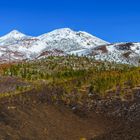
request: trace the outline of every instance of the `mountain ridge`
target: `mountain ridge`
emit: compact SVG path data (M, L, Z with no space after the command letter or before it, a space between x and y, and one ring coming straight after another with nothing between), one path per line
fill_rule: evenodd
M26 35L16 30L14 30L7 34L1 37L0 38L0 63L4 62L13 61L20 61L25 59L29 60L38 59L53 55L55 56L70 55L72 54L82 56L94 57L95 59L105 61L105 60L113 62L129 64L135 65L139 65L140 55L140 43L127 42L115 43L110 43L90 34L86 32L82 31L74 31L69 28L60 28L62 29L57 29L47 33L41 35L36 37Z

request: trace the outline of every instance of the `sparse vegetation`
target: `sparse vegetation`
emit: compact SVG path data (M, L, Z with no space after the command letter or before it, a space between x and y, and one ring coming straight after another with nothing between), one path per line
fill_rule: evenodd
M96 61L92 58L72 56L60 57L52 57L52 56L45 59L38 60L36 61L24 62L16 64L3 65L1 68L1 75L6 76L17 77L24 80L35 84L35 88L37 84L39 86L42 84L46 84L46 85L62 87L65 92L69 95L75 92L82 95L87 95L90 93L94 93L99 95L100 96L108 96L111 92L118 95L122 95L125 93L127 93L126 89L135 87L136 86L140 84L140 69L139 67L135 67L128 65L118 64L107 62ZM16 87L18 88L16 89L22 89L20 88ZM119 88L120 90L117 89Z

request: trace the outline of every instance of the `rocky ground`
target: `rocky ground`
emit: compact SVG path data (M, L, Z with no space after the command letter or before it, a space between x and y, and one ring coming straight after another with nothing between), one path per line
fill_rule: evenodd
M90 139L111 130L110 125L112 128L113 124L106 118L102 117L102 116L95 113L91 112L88 114L86 114L82 112L74 112L68 108L66 108L63 104L57 105L42 101L39 97L34 94L37 94L33 92L31 93L25 93L24 95L20 96L12 97L9 99L1 99L0 106L0 139L3 140L67 140L79 140L83 138Z
M119 98L106 98L102 99L97 96L93 95L85 102L83 107L75 104L73 105L65 105L65 103L58 99L57 102L52 102L49 95L43 93L50 90L47 88L45 88L40 91L33 90L25 92L21 94L15 95L8 97L4 97L0 99L0 139L3 140L140 140L140 92L139 87L134 89L134 95L132 100L123 100L123 101ZM5 88L12 87L12 82L10 83L11 78L8 78L2 81L8 80L10 84L5 84ZM18 80L13 80L12 78L13 84L21 83L19 84L28 84L26 83L22 83ZM55 90L54 94L60 91L60 89ZM0 88L4 89L2 85Z

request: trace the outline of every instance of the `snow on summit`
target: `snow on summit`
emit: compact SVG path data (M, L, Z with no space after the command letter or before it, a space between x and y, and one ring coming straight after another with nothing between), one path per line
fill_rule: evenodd
M1 37L0 38L0 45L8 45L14 43L18 40L20 40L28 36L26 36L26 35L16 30L14 30L9 33Z
M52 48L55 49L61 49L65 51L70 51L86 48L94 47L100 45L107 44L109 43L105 41L89 34L85 32L81 32L83 31L76 32L68 28L61 28L63 29L58 29L43 35L39 36L38 38L47 43L50 49Z
M18 56L23 56L19 58L21 59L24 58L30 59L35 58L35 57L40 55L40 53L47 51L51 51L55 50L55 55L57 51L56 50L64 51L66 53L70 53L71 51L75 51L79 50L93 47L104 44L106 44L108 43L100 39L85 32L77 32L72 30L68 28L63 28L61 29L57 29L51 32L47 33L44 34L37 37L34 37L28 36L16 30L14 30L2 37L0 37L0 56L2 60L3 56L6 56L7 51L12 54L11 56L14 61L16 56L16 59L18 59Z
M2 37L0 37L0 40L3 40L11 38L19 39L26 36L27 35L25 35L22 33L16 30L15 30L11 31L11 32L7 34Z
M57 29L48 33L35 37L29 36L22 33L16 30L14 30L7 34L1 37L0 38L0 63L2 63L6 62L10 60L13 61L17 61L27 59L35 59L40 57L43 58L52 55L68 55L75 54L80 56L82 55L95 57L93 58L97 59L111 61L116 61L114 62L122 63L138 65L138 63L140 59L140 43L116 43L112 44L88 33L83 31L74 31L68 28L60 28L62 29Z

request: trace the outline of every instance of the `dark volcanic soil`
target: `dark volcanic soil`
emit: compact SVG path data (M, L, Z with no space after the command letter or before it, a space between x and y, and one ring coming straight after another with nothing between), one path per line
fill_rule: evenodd
M85 138L89 139L104 133L112 126L109 120L108 120L103 117L93 113L89 113L88 115L83 114L79 115L77 115L67 108L66 108L62 105L59 106L46 103L42 103L37 100L36 101L34 97L30 102L19 101L21 97L17 98L16 96L16 99L11 99L10 101L6 99L3 99L0 104L0 140L80 140L80 138Z
M0 140L81 140L136 140L140 140L140 121L134 122L126 122L120 119L111 119L95 113L93 112L86 112L88 113L77 111L79 110L73 111L61 103L57 104L53 104L45 99L45 98L34 91L29 91L31 92L20 94L22 95L16 95L11 97L7 97L0 99ZM85 137L87 139L81 139Z
M115 121L108 119L104 117L91 112L92 113L86 114L78 113L74 113L70 110L62 105L53 105L49 103L45 102L40 102L37 97L36 99L33 92L30 96L25 94L24 96L15 97L11 97L11 100L7 99L2 99L0 103L0 139L3 140L80 140L80 138L87 138L87 140L140 140L140 132L139 127L140 129L140 122L123 125L123 121L119 120Z

